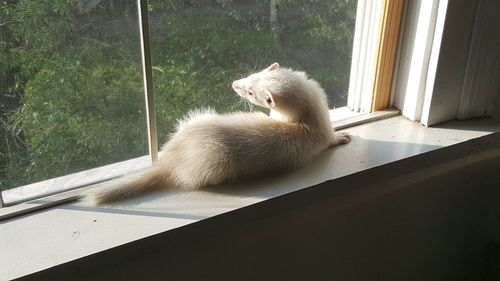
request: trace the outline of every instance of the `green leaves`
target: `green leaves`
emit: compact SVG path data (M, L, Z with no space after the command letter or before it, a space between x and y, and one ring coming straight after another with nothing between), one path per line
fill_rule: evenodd
M18 172L18 176L31 180L58 176L88 168L124 160L124 157L136 157L147 153L147 139L144 134L145 128L144 103L141 72L137 67L122 65L99 65L91 68L61 60L48 65L26 84L23 106L10 116L11 124L22 124L22 131L26 140L31 164Z

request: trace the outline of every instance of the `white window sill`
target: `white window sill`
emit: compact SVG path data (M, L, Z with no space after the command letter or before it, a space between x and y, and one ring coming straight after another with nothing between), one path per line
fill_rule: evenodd
M433 128L427 128L417 123L409 121L403 117L399 116L347 129L354 137L349 145L337 147L328 151L307 167L286 175L243 184L234 184L199 192L179 193L165 192L143 197L109 207L90 207L80 202L58 206L46 211L4 221L0 230L0 241L2 241L2 250L0 254L0 264L9 265L0 269L0 279L11 279L35 272L155 234L164 232L273 198L351 174L478 137L500 130L500 123L490 119L456 122L452 122ZM21 207L42 205L53 199L45 198L1 209L0 215Z

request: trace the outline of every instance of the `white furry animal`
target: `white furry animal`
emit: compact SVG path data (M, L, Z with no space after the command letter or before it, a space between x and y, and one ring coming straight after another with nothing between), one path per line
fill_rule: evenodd
M176 131L162 149L160 159L144 172L109 183L106 189L94 195L98 204L108 203L133 197L150 190L173 187L185 190L195 190L203 187L241 179L247 179L303 166L329 147L350 142L350 137L345 134L336 135L330 121L326 96L323 90L317 82L307 77L305 73L280 67L277 62L262 71L233 82L232 86L237 94L255 104L270 109L270 117L260 112L239 112L227 114L218 114L210 110L192 112L183 120L179 122Z

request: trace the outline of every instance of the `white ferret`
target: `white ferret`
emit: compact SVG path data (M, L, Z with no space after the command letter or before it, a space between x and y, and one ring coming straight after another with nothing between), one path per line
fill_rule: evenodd
M177 188L183 190L194 190L207 186L243 179L248 179L303 166L331 146L350 142L350 135L335 133L330 122L326 94L317 82L307 77L305 73L280 67L277 62L265 69L240 80L234 81L232 86L236 93L254 104L270 109L270 117L260 112L240 112L225 114L218 114L210 110L192 112L183 120L179 121L176 131L162 148L159 160L144 172L105 184L104 190L91 195L97 204L109 203L133 197L152 190L164 188Z

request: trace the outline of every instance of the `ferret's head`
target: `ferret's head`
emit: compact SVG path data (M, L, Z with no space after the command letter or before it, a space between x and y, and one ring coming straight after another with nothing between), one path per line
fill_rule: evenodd
M271 90L269 86L272 81L270 81L272 72L274 72L280 69L279 63L273 63L272 65L261 71L253 74L247 77L233 82L232 85L233 88L237 94L255 104L263 107L272 108L276 107L275 95L269 90Z
M271 109L271 112L277 112L282 116L290 120L300 120L312 110L317 110L318 104L322 107L326 104L326 96L324 92L317 82L308 78L305 73L291 70L292 69L280 68L279 63L274 63L262 71L253 74L247 77L233 82L232 86L236 93L254 104Z

